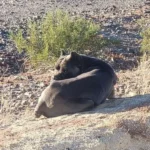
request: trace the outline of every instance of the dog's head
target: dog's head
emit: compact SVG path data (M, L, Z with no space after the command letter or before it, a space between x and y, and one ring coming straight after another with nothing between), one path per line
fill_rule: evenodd
M55 66L54 77L55 80L61 80L71 78L76 76L80 74L81 74L82 70L82 67L81 56L75 52L71 52L71 53L72 54L68 55L63 56L65 55L60 56L60 57L57 62Z

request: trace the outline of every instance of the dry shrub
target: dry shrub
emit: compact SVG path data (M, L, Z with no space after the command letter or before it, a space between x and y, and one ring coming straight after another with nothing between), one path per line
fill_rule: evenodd
M141 94L148 94L150 91L150 74L149 76L150 70L150 60L148 56L147 57L145 53L142 58L139 66L136 72L137 76L137 77L136 81L137 79L138 89L138 93Z
M138 67L131 71L127 71L123 73L119 73L119 81L116 87L116 95L123 97L130 96L140 95L149 94L150 92L150 74L149 76L150 70L150 60L148 56L144 55L142 57Z
M128 119L122 120L119 122L117 126L120 128L125 129L131 136L133 138L136 136L141 136L145 138L150 138L149 133L150 135L150 131L145 122L145 119L144 121L141 117L141 119L137 120Z

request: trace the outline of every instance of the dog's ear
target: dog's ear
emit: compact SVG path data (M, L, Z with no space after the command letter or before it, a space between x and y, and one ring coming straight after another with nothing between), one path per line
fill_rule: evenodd
M59 56L64 56L68 54L63 50L61 50L61 55Z
M79 58L79 54L75 52L71 52L70 57L72 59L77 60Z

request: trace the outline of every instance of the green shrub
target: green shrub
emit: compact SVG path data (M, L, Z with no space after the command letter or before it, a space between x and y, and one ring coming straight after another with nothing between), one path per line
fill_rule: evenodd
M137 21L137 22L139 26L141 29L142 42L141 43L141 52L147 54L149 54L150 52L150 20L145 18L142 18Z
M69 14L63 11L59 10L58 10L54 12L49 12L42 20L38 21L32 21L28 24L26 36L23 36L23 32L24 31L20 30L16 33L11 33L11 37L14 41L18 49L18 51L23 51L21 50L25 49L29 57L32 64L34 65L45 61L52 62L60 55L60 51L63 49L64 50L71 51L75 50L82 53L84 52L82 51L87 49L94 50L92 49L98 50L103 46L107 44L107 40L104 39L98 36L97 35L97 34L100 30L100 26L88 20L84 19L80 17L73 17L69 16Z
M149 55L150 53L150 28L147 29L141 32L143 33L141 33L143 40L142 38L141 47L141 51Z

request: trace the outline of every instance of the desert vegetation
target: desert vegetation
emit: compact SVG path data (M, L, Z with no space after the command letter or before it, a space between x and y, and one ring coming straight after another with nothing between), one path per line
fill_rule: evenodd
M29 59L32 65L36 65L42 62L46 63L47 62L53 63L60 55L60 50L64 50L69 52L74 50L81 53L84 53L84 50L90 49L91 50L97 51L104 46L108 44L109 40L101 37L99 34L101 26L93 22L82 17L72 17L66 12L61 10L57 10L52 12L48 12L43 19L36 21L32 21L28 22L28 24L26 34L23 30L19 29L16 33L12 32L10 37L12 38L16 45L19 52L23 51L24 50L26 51L29 57Z
M46 14L42 19L34 21L28 21L27 30L18 29L17 32L11 32L10 37L15 43L19 52L25 51L27 53L30 65L40 68L41 64L48 64L48 66L53 65L57 59L60 55L61 50L65 50L67 52L76 51L80 53L85 53L86 50L92 51L96 57L96 53L99 52L100 57L105 59L106 55L102 55L106 52L102 48L111 44L117 45L120 44L120 40L111 40L100 35L101 28L100 24L95 23L92 19L86 19L80 16L72 16L67 12L58 9L55 11L51 11ZM138 60L138 67L132 69L132 70L124 72L120 78L120 82L123 82L124 86L123 92L127 91L130 87L134 92L128 92L129 95L141 95L149 93L150 91L149 87L150 83L150 79L147 74L150 70L150 64L149 60L150 54L150 34L149 19L143 18L138 19L137 23L139 26L142 39L140 43L140 55Z
M150 23L149 19L145 18L140 19L138 21L139 26L140 24L141 32L142 39L141 46L141 51L144 55L144 59L145 58L147 54L148 57L150 54Z

